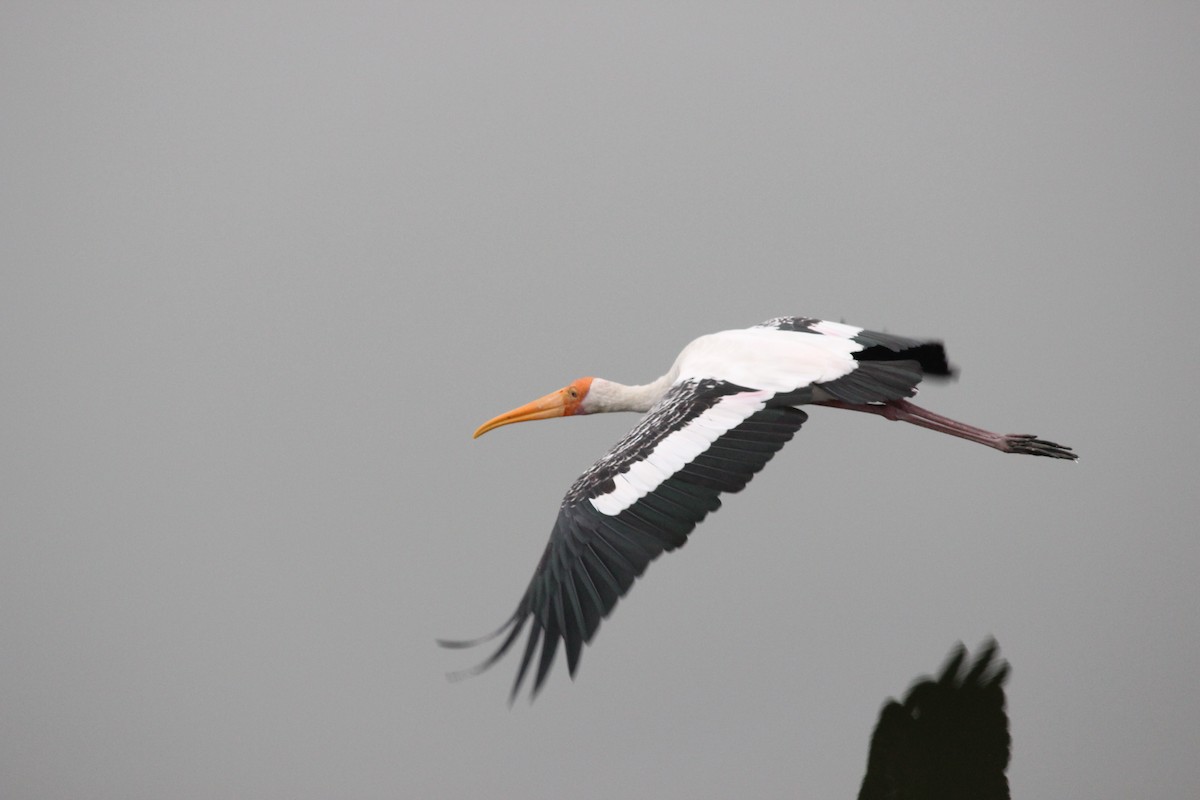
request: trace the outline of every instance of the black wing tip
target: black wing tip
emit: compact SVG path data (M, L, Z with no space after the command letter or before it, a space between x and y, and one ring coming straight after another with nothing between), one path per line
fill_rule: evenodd
M491 634L472 640L461 640L435 639L436 644L447 649L465 649L477 646L493 639L496 634Z
M508 631L508 635L492 654L475 666L462 670L447 672L446 677L451 682L458 682L479 675L499 661L510 648L524 627L528 614L523 612L523 608L519 608L501 627L491 633L473 640L451 640L439 639L435 640L439 646L451 649L462 649L478 646L494 639Z
M495 630L482 636L470 640L434 639L439 646L449 649L465 649L475 647L495 639L506 631L516 623L519 617L519 612L512 616L501 626Z
M937 682L944 685L989 687L1003 685L1010 673L1010 664L1004 659L998 657L999 645L995 637L989 635L980 645L973 660L964 669L969 653L962 642L957 643L950 651L941 669Z
M473 667L461 670L449 671L445 673L447 681L451 683L457 683L479 675L488 668L484 664L480 664Z
M944 345L940 340L915 340L864 331L857 339L865 346L863 350L853 354L855 361L915 361L924 377L939 379L949 379L958 377L959 369L949 362Z
M960 640L951 650L941 668L939 678L936 680L940 683L947 684L951 683L957 679L959 674L960 669L967 656L967 651L965 646Z
M946 382L957 381L961 374L960 368L947 362L943 362L942 368L936 369L929 369L922 366L924 376L928 379L937 382Z

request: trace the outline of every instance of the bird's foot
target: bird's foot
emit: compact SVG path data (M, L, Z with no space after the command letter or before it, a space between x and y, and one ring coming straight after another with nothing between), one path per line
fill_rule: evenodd
M1000 441L1001 445L998 449L1008 452L1072 460L1078 460L1078 455L1069 447L1046 440L1040 439L1033 435L1027 434L1005 434Z

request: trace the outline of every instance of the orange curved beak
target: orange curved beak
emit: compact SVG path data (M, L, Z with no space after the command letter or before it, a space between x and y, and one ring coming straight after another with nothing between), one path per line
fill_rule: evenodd
M495 428L514 423L558 417L567 415L570 402L568 387L553 392L520 407L495 417L477 428L472 437L476 438Z

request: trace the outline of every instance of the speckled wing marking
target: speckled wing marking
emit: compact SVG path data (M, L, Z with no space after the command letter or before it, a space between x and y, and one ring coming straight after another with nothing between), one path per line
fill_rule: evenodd
M862 328L841 323L837 323L813 318L799 317L775 317L753 327L773 328L777 330L827 335L853 339L859 334L863 332Z
M668 478L711 446L717 438L762 409L773 393L757 391L725 382L704 379L684 381L673 387L633 429L575 482L564 498L564 506L587 500L604 513L614 515Z
M682 546L695 525L720 506L720 493L739 491L796 432L808 416L795 408L770 406L770 394L711 380L682 382L673 388L626 437L575 482L564 499L547 546L516 612L493 636L509 633L496 651L474 671L486 669L502 657L529 622L531 628L510 699L517 695L540 642L542 646L532 693L539 692L562 640L572 677L576 670L582 645L592 639L601 622L659 553Z

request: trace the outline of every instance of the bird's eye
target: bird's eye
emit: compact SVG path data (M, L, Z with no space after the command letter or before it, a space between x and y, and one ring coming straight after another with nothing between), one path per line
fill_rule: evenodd
M568 394L571 399L577 399L579 395L578 390L573 386L568 388Z

